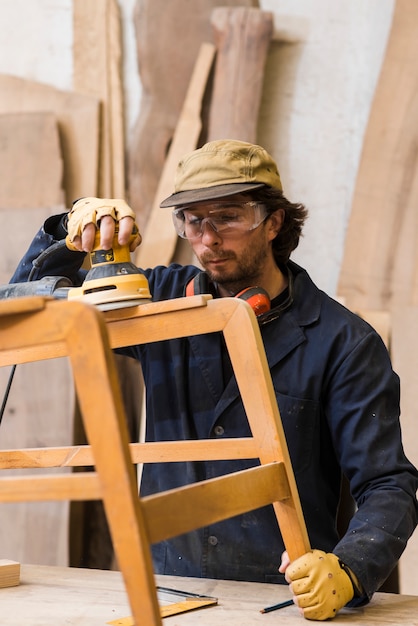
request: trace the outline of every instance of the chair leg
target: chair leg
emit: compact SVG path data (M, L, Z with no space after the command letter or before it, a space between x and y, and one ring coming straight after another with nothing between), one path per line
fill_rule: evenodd
M136 479L129 451L127 428L115 364L109 348L104 322L97 325L97 313L93 310L83 313L82 321L83 333L89 343L80 345L79 326L76 319L68 338L68 354L72 364L76 389L87 437L92 448L96 469L102 489L102 496L118 562L123 576L136 625L161 626L160 612L156 592L148 534L137 491Z

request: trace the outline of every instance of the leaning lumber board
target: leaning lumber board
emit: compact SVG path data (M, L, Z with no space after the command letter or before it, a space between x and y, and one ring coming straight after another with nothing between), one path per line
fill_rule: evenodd
M201 46L184 104L173 138L156 193L151 214L148 221L141 246L137 249L136 260L137 265L141 267L152 267L159 264L166 265L172 260L177 241L177 235L173 226L170 209L161 209L159 205L161 201L172 193L174 177L178 161L186 153L196 148L202 126L200 115L203 97L215 54L214 44L206 43Z
M418 306L399 306L392 312L391 355L394 369L400 377L401 383L401 416L400 416L405 452L414 465L418 467L417 422L418 390L416 373L418 369ZM418 595L418 579L416 574L418 559L418 535L416 531L409 540L407 549L402 556L399 564L400 584L400 593Z
M0 218L4 227L0 265L0 283L7 283L37 230L48 216L65 210L65 205L51 204L63 199L62 182L63 157L57 129L57 117L63 113L22 112L0 115L0 125L4 132L2 136L8 142L1 142L0 159L2 173L7 180L2 180ZM57 445L71 442L72 426L72 380L66 359L55 359L51 361L19 365L16 370L0 428L0 448L8 448L36 445ZM22 562L32 562L54 565L66 565L68 561L67 527L68 523L68 503L52 502L26 503L0 504L1 531L0 536L0 556ZM33 93L41 96L44 91L23 82L22 92L16 89L15 93L26 94L30 99ZM0 371L0 387L2 400L8 381L10 368L2 367ZM49 103L56 104L59 99L39 99L40 107ZM70 117L64 122L66 133L71 127L72 121ZM35 104L33 99L24 105ZM21 107L18 98L15 107ZM12 170L7 172L7 162ZM4 105L3 93L0 98Z
M97 190L99 119L99 101L93 96L60 90L37 82L6 75L0 75L0 113L50 111L57 115L64 166L63 186L65 191L66 205L70 206L73 200L83 195L97 195Z
M125 198L125 129L122 66L122 43L120 10L118 0L73 0L73 30L74 34L73 61L74 65L73 82L75 90L97 97L101 104L100 135L100 157L98 177L98 196ZM72 505L70 519L70 561L72 565L106 568L110 566L112 556L108 538L106 517L102 514L102 503L86 503L86 506ZM120 378L125 383L124 396L127 418L131 427L139 421L140 400L136 397L140 389L137 363L127 357L119 356L117 360L117 367ZM82 426L78 412L75 416L75 437L83 437ZM135 384L130 380L135 377Z
M132 129L128 150L128 170L129 200L137 214L139 226L143 230L153 206L162 170L184 102L201 44L205 42L213 42L210 16L213 9L219 6L240 6L259 7L259 0L193 0L193 11L189 0L137 0L135 6L134 21L137 44L137 57L142 89L139 115Z
M0 189L0 217L2 224L7 225L4 229L2 240L2 252L0 264L0 285L9 282L19 260L25 253L34 235L47 217L65 211L64 196L62 187L63 169L63 159L57 117L53 112L20 112L16 113L0 113L0 170L2 174L2 183Z
M117 0L73 0L73 31L74 35L73 54L73 86L76 91L94 96L101 102L102 112L100 120L100 162L98 188L98 195L102 197L125 197L125 162L122 63L122 44L119 6Z
M46 207L53 207L64 203L64 197L62 187L63 165L56 114L45 112L20 112L14 113L0 114L0 168L2 181L0 188L0 209L16 210L20 209Z
M366 131L347 233L338 291L351 309L389 309L404 304L418 304L418 275L416 271L418 248L418 218L416 208L418 201L417 149L418 129L418 67L416 60L418 53L418 39L416 35L416 24L418 20L418 3L414 0L399 0L395 4L394 16L386 52L374 98Z
M208 125L208 140L231 138L255 143L257 138L258 114L261 100L265 63L274 28L272 13L253 8L239 7L219 7L212 12L211 20L214 31L214 38L217 49L217 57L214 76L214 83L210 106Z

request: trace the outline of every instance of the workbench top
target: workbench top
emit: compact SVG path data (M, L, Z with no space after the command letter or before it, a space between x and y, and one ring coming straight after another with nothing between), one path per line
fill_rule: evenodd
M103 626L110 622L127 617L131 614L121 575L117 572L46 566L22 565L20 586L0 589L0 625L12 626ZM158 585L185 591L218 597L218 605L179 615L163 618L165 626L217 626L222 623L232 626L252 626L256 624L293 626L313 623L304 620L294 605L271 613L261 614L259 609L289 599L289 592L286 586L256 583L161 576L156 576ZM370 605L362 609L342 610L331 624L343 624L377 626L387 625L418 626L418 596L406 596L390 594L376 594Z

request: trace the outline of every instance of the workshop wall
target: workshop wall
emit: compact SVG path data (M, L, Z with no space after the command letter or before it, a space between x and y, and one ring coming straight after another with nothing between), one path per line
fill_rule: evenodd
M259 141L270 150L278 161L286 192L290 199L304 202L311 211L304 238L294 259L306 266L319 285L331 295L335 293L344 242L344 238L365 128L376 83L384 54L395 0L342 0L336 4L333 0L261 0L260 8L274 12L276 35L266 69L265 85L259 125ZM3 27L0 43L0 72L40 81L62 89L72 89L72 0L3 0L0 4L0 16ZM135 0L119 0L123 22L126 119L126 133L130 131L139 111L141 90L137 66L132 16Z

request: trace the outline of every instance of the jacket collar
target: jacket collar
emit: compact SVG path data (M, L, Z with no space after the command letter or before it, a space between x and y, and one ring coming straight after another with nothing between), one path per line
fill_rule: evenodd
M289 262L289 269L293 276L293 301L289 307L262 325L261 330L268 363L270 368L274 367L299 345L306 341L304 328L316 322L320 318L321 300L321 292L312 281L305 270L293 262ZM235 379L232 378L218 401L215 414L215 421L239 394L238 388ZM210 372L217 379L219 372ZM203 344L200 344L197 350L201 350ZM221 381L217 380L217 388ZM210 373L206 369L206 376ZM210 349L208 343L205 347ZM206 360L202 358L202 363Z

